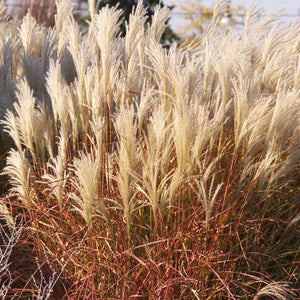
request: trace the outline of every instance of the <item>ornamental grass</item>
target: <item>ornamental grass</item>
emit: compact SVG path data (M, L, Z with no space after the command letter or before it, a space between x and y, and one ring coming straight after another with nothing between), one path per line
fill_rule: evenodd
M190 45L164 47L160 41L170 14L168 8L156 6L151 24L146 23L147 13L140 0L127 23L125 37L121 37L122 10L106 7L97 12L95 0L89 0L91 18L86 35L82 33L73 15L74 9L70 0L56 0L55 26L51 28L42 27L29 13L20 21L8 18L2 0L0 10L0 80L1 160L0 296L4 299L274 299L296 299L299 295L300 96L300 19L288 24L282 23L280 11L266 15L254 4L248 9L243 32L223 31L218 25L228 1L216 1L213 19L200 38Z

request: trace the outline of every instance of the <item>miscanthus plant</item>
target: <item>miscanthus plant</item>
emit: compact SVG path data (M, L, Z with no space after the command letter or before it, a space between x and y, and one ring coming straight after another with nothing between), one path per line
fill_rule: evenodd
M254 5L248 10L243 33L225 32L217 26L228 1L216 1L214 18L199 40L180 46L175 44L166 49L159 43L170 14L167 8L156 7L151 24L146 23L147 15L142 0L138 2L126 26L127 34L121 38L122 10L106 7L97 12L95 0L88 0L91 17L87 33L83 34L73 16L73 3L69 0L57 0L54 28L40 26L28 13L20 22L8 18L2 0L0 8L0 103L3 196L0 203L3 244L1 248L2 263L0 278L4 283L1 293L7 297L50 299L126 299L143 297L149 299L246 299L268 297L275 299L297 299L299 288L300 99L300 20L285 24L280 21L281 11L266 15ZM17 261L12 246L26 254L26 260ZM22 214L22 232L15 228L13 219Z

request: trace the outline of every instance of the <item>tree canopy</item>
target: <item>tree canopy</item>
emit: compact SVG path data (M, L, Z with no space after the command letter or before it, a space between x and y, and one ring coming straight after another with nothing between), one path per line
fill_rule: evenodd
M118 5L119 8L123 10L124 23L123 23L121 27L122 33L124 36L125 32L125 22L129 20L130 13L131 13L133 8L137 5L138 0L101 0L98 4L98 8L100 9L108 5L111 7ZM158 5L164 6L163 1L157 0L143 0L143 4L147 9L148 14L149 22L151 22L151 18L153 15L155 6ZM164 33L162 38L162 42L167 42L169 43L179 39L179 37L174 33L170 27L167 27ZM87 2L87 0L80 0L80 3ZM168 5L169 9L173 9L173 6L169 6Z
M182 3L175 4L175 5L179 13L183 16L186 21L186 25L181 28L180 33L182 35L189 35L192 33L198 35L202 33L205 27L209 23L213 16L214 11L212 6L211 8L206 5L202 4L202 0L189 0ZM242 18L244 17L245 11L244 7L241 5L233 6L228 4L228 9L232 15L231 20L232 18L233 25L242 25Z

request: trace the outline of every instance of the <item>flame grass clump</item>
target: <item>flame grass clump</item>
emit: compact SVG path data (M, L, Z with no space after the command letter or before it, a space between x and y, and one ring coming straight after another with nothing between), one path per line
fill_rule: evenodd
M91 16L87 34L83 34L73 15L73 3L69 0L58 0L54 28L50 29L38 24L29 14L19 23L7 18L3 1L0 5L0 96L2 182L7 182L2 189L3 195L0 201L0 238L4 241L0 248L0 296L9 297L47 299L124 299L144 297L150 299L229 299L271 297L275 299L295 299L299 290L299 268L300 118L300 20L285 25L280 22L281 11L266 16L255 6L249 7L243 33L224 32L217 26L228 1L217 1L213 20L193 47L172 45L167 50L159 44L170 11L156 6L151 25L147 23L146 10L140 0L126 25L127 35L121 38L122 11L107 7L98 12L94 1L89 1ZM18 260L18 252L27 259ZM20 226L14 221L21 217Z

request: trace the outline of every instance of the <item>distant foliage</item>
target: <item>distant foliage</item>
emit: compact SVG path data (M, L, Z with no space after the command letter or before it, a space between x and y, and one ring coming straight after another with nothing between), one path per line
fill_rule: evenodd
M214 7L209 7L203 4L201 0L189 0L182 2L182 1L175 3L175 8L176 6L178 12L183 15L186 24L180 30L180 34L184 36L189 36L192 34L201 35L205 29L209 24L214 15ZM229 13L232 15L231 18L234 26L243 25L243 19L245 16L245 10L242 5L234 6L228 1L223 1L228 3L225 14L228 13L227 9L230 9Z
M134 8L138 2L137 0L101 0L96 2L97 11L101 9L108 5L109 7L113 7L117 6L118 8L122 10L123 23L122 23L120 28L123 36L126 34L126 26L125 24L129 22L130 15L132 14ZM147 19L147 23L151 21L154 14L155 6L166 7L162 0L143 0L143 5L145 8L146 15L145 16ZM161 41L165 44L165 42L169 44L179 39L175 32L168 26L164 30ZM87 0L79 0L79 4L80 3L90 2ZM173 9L173 6L168 6L169 9Z

